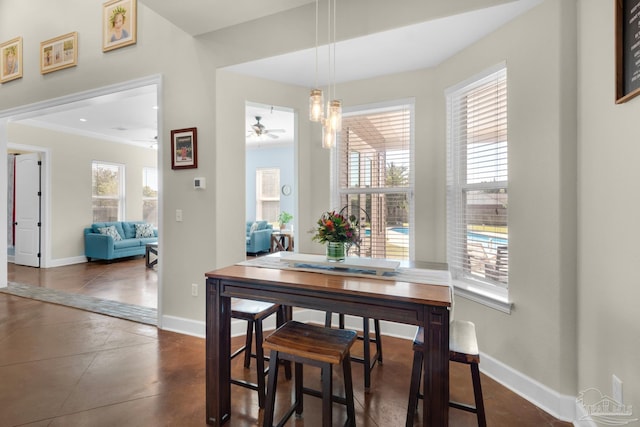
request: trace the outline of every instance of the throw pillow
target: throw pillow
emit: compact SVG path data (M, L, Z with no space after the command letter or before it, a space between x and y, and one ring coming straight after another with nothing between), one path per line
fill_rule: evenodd
M110 226L106 227L102 227L98 228L99 233L104 235L108 235L112 237L113 237L114 241L118 241L122 240L122 238L116 229L115 226Z
M258 230L259 223L255 222L251 225L250 230L250 232L253 232Z
M142 238L155 237L154 232L152 225L153 224L144 223L142 224L135 224L136 232L135 237L138 238Z

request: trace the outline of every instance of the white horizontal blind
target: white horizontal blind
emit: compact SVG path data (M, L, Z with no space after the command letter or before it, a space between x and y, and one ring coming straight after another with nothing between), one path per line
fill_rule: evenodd
M92 202L93 222L107 222L124 220L124 205L125 201L124 184L125 181L124 176L125 170L124 165L96 161L92 161Z
M508 199L507 75L506 68L502 67L497 71L449 92L447 96L448 120L448 174L447 178L448 260L454 278L475 280L504 287L508 286L508 219L507 215Z
M275 223L279 214L280 204L280 168L260 168L256 170L256 219L265 220L272 223Z
M336 169L340 206L358 217L360 225L361 246L351 248L348 255L378 258L409 259L411 255L411 234L413 223L413 204L411 199L413 187L412 121L413 113L413 104L403 104L380 108L363 110L345 115L343 119L343 127L338 143L338 164Z

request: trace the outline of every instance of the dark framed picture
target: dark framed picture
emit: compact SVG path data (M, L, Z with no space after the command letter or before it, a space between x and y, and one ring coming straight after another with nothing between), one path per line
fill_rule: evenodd
M45 74L62 69L72 67L77 65L78 51L78 32L73 32L52 39L41 42L40 49L40 70L41 74Z
M616 103L618 104L626 102L640 94L640 54L640 0L615 0L615 32L616 64Z
M22 37L18 37L0 44L0 83L3 83L23 77L22 76Z
M172 169L180 169L197 168L197 129L195 128L189 128L173 130L171 132Z
M136 43L137 35L137 5L136 0L112 0L103 4L103 53L108 51Z

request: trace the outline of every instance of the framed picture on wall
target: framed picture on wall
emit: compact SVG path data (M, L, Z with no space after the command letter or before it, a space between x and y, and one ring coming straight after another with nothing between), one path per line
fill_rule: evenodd
M616 0L615 23L616 75L616 104L624 103L640 94L640 0Z
M78 51L78 32L72 32L52 39L41 42L40 49L40 70L41 74L45 74L62 69L72 67L77 65Z
M103 52L104 52L130 45L135 44L137 37L137 5L136 0L112 0L103 4Z
M195 128L189 128L174 130L171 131L171 142L172 164L172 169L180 169L197 168L197 129Z
M0 83L3 83L23 77L22 76L22 37L18 37L0 44Z

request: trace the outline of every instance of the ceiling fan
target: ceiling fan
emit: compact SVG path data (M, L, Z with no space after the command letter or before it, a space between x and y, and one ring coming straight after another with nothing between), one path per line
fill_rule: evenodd
M283 133L286 131L283 129L268 129L259 121L263 118L260 116L255 116L256 123L251 126L251 130L249 131L247 136L255 136L260 137L264 135L268 136L275 139L280 138L274 133Z

